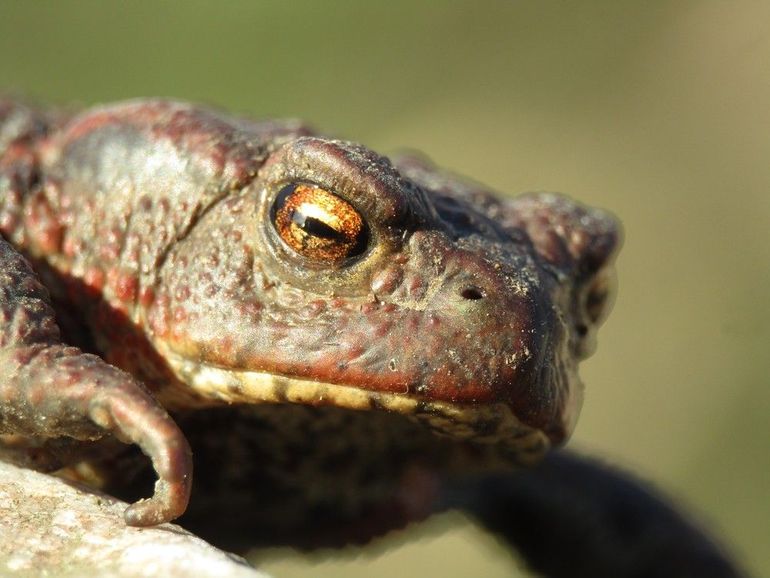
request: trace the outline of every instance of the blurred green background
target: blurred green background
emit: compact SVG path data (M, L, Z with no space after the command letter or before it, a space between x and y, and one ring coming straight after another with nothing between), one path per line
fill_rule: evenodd
M710 0L625 2L458 1L306 2L60 2L0 1L0 87L49 102L87 104L139 96L170 96L209 103L258 116L294 116L307 119L324 131L361 141L384 153L405 147L424 150L439 163L509 193L537 189L559 190L616 212L624 222L627 240L619 261L620 292L612 315L601 333L598 354L583 367L588 396L572 445L624 465L661 487L728 543L753 573L770 576L770 450L770 288L770 3ZM256 560L276 577L303 576L511 576L517 563L466 520L452 516L397 536L393 546L304 557L285 551L261 553Z

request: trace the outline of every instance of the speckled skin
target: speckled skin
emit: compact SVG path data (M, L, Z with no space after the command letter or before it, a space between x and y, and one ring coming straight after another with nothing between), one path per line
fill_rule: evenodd
M159 479L153 498L130 507L125 516L129 524L145 525L171 519L186 508L191 479L190 451L184 437L163 408L181 410L223 403L297 403L407 413L440 432L473 441L512 444L514 460L529 461L568 438L578 415L582 393L576 364L591 353L612 278L612 259L618 243L618 224L610 215L552 194L530 194L506 201L412 156L391 161L357 144L315 136L298 122L249 122L183 103L147 100L96 108L75 116L50 115L9 100L0 102L0 233L0 337L0 440L19 461L55 462L62 454L52 441L64 436L89 441L110 432L138 445L151 457ZM279 240L270 222L270 207L282 185L308 181L347 200L365 217L370 233L367 251L357 260L325 267L301 258ZM62 345L53 307L66 342L82 349Z

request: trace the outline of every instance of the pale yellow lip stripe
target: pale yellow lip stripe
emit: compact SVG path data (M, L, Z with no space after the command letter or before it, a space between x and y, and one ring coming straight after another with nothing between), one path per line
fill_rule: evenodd
M550 446L550 442L543 432L520 422L505 404L456 404L389 392L370 391L353 386L334 384L255 371L231 369L208 365L186 359L167 349L162 353L181 383L159 395L161 403L173 409L212 405L218 403L289 403L318 406L327 405L362 411L389 411L409 417L427 425L438 434L462 440L501 445L514 452L518 461L524 464L538 461Z

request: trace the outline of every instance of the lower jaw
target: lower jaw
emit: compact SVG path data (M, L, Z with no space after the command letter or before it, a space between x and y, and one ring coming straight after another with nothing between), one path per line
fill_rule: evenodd
M552 444L542 431L522 423L504 403L464 404L433 400L418 396L368 390L353 386L309 380L265 372L224 368L191 361L169 351L163 353L180 383L157 394L159 401L171 410L227 404L296 404L314 406L331 406L360 411L381 411L399 414L426 426L437 434L459 440L503 446L512 453L515 461L523 465L533 464L540 460Z

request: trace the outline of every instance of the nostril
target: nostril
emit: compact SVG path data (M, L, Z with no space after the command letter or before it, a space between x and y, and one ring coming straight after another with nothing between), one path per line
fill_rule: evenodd
M484 294L482 290L478 288L473 286L463 288L460 292L460 296L465 299L470 300L479 300L484 298Z

